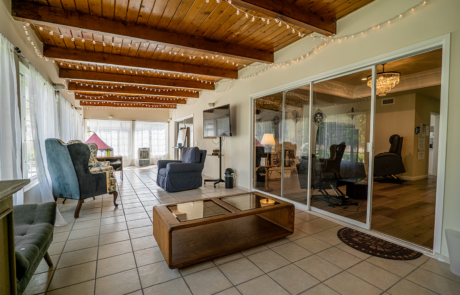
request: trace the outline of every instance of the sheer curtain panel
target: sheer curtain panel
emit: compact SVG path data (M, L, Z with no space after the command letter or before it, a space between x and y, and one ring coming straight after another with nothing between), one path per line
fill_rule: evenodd
M92 132L94 132L108 145L113 148L113 152L114 156L123 156L123 166L128 166L131 164L132 156L132 121L103 120L87 119L86 122L86 131L87 131L85 136L86 140L92 135ZM102 155L102 152L98 152L98 155Z
M21 125L19 113L17 86L17 74L14 59L14 49L12 44L0 33L0 127L0 180L7 180L22 179L21 158ZM13 201L14 205L23 204L24 200L23 189L13 196Z
M33 141L34 150L37 173L42 202L55 202L52 193L51 179L47 167L47 158L45 146L45 140L48 138L59 138L58 115L55 93L54 89L33 66L29 66L29 80L28 87L30 103L32 127ZM60 214L58 209L56 220L56 225L60 226L67 224Z
M83 130L83 121L82 117L62 95L58 94L57 96L59 124L58 123L60 134L60 139L66 142L73 140L79 140L84 141Z
M134 142L135 164L139 166L138 151L139 148L150 148L150 152L151 164L155 164L158 160L162 159L166 159L168 155L168 123L156 122L151 122L135 121L134 136Z

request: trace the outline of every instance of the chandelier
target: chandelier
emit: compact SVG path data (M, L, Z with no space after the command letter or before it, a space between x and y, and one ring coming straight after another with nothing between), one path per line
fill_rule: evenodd
M384 67L384 63L383 66L383 71L379 73L377 73L376 82L376 94L380 96L386 96L386 94L390 91L398 84L399 84L400 80L401 73L399 72L385 72ZM372 88L372 75L371 75L367 77L367 85Z

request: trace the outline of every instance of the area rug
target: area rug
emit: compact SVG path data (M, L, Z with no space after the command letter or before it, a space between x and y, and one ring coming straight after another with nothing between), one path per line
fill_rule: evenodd
M337 234L339 239L349 246L359 251L375 256L388 259L399 260L410 260L415 259L423 255L422 253L406 248L390 242L384 240L361 232L350 228L345 227L339 230Z

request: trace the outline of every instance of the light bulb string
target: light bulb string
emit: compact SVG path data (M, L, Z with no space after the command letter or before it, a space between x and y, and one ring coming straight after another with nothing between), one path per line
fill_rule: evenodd
M340 43L354 39L358 36L365 36L366 33L373 30L380 30L384 25L388 26L392 25L393 21L404 18L404 16L410 12L415 13L417 9L427 4L427 0L424 0L415 5L408 9L407 9L393 17L386 20L376 25L371 26L366 29L355 32L357 33L349 34L344 36L324 37L320 37L322 41L306 53L296 58L294 58L288 61L281 62L269 64L266 64L264 69L250 75L246 77L241 77L237 79L221 81L217 82L215 86L225 83L229 83L230 87L233 85L232 81L238 80L243 81L251 79L268 71L268 70L275 69L283 67L287 67L291 65L302 61L308 59L312 55L317 53L329 44L338 41L337 43ZM224 93L230 89L228 86L224 91L215 92L218 94ZM315 35L311 34L312 38L315 39Z
M94 87L104 89L104 87L108 89L112 89L120 87L120 89L124 87L132 87L144 90L147 90L157 92L165 92L180 91L194 93L198 93L199 91L187 89L166 89L156 88L146 87L135 84L103 84L105 85L99 84L87 83L83 82L75 81L77 82L72 81L72 82L77 84L77 85L89 87L94 88ZM66 86L66 90L70 93L72 91L69 91L67 85ZM79 91L78 89L75 91Z
M76 95L80 97L84 97L84 98L97 100L101 99L114 98L120 98L130 100L136 100L155 99L168 101L172 101L187 100L184 98L168 98L164 97L148 96L125 96L113 94L109 94L97 96L91 96L83 94L77 92Z

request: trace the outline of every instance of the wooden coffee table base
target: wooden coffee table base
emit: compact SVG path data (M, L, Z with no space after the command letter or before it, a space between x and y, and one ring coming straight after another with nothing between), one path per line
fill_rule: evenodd
M153 208L153 233L167 263L170 268L181 268L244 250L282 238L292 234L294 230L294 214L295 210L292 204L276 199L280 204L274 206L241 211L221 201L219 198L203 199L201 200L211 200L228 210L232 210L231 214L224 215L183 222L177 220L164 204Z

